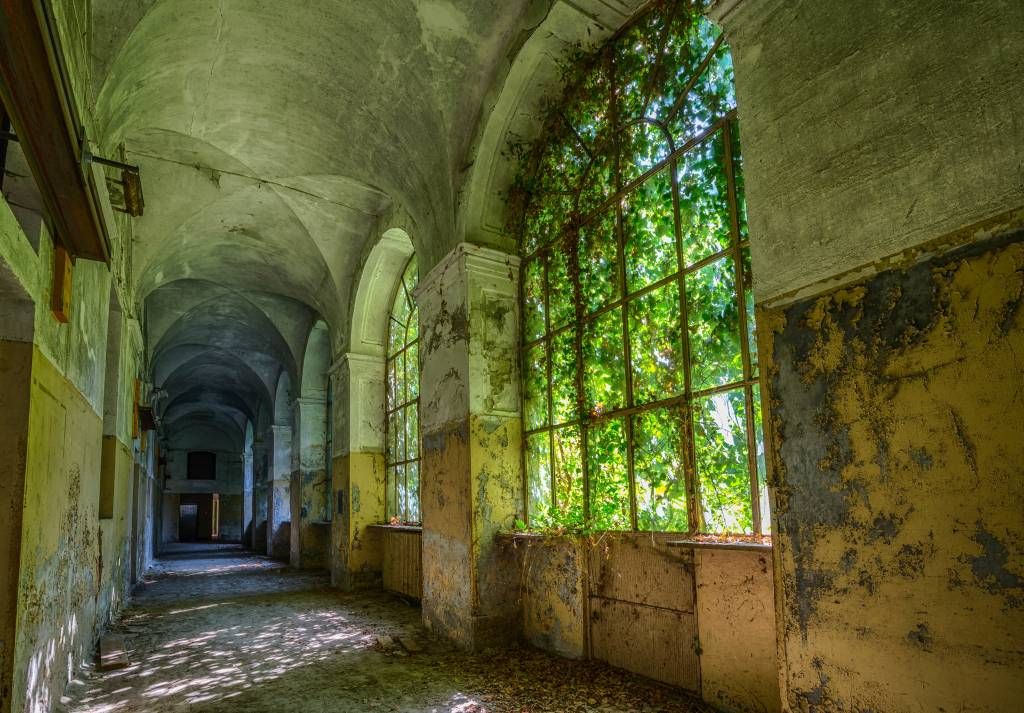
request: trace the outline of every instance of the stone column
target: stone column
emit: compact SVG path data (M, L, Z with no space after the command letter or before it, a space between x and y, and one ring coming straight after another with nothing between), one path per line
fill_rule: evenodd
M241 540L243 544L251 542L253 532L255 528L253 501L254 483L253 452L250 447L242 454L243 466L243 478Z
M262 438L257 438L253 447L253 485L252 500L253 524L251 538L248 543L257 553L265 553L267 549L267 527L268 495L270 477L269 468L269 446Z
M462 243L422 279L416 295L420 312L421 396L423 547L423 614L425 626L466 648L475 650L515 638L518 577L512 564L503 562L495 541L497 531L511 528L522 510L521 435L518 365L517 295L518 257Z
M369 526L385 521L384 416L384 357L350 353L344 355L332 371L335 400L335 415L333 439L335 453L332 471L335 514L332 526L331 567L333 585L346 590L370 587L379 583L383 560L382 534Z
M290 491L291 473L292 427L283 425L272 426L273 439L273 453L272 480L267 494L268 502L267 553L277 559L288 560L290 553Z
M303 397L295 400L290 496L291 518L290 561L291 567L309 569L326 567L329 534L325 453L326 445L326 399L321 397Z

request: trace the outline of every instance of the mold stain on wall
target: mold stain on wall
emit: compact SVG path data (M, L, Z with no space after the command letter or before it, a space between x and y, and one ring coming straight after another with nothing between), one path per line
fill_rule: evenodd
M1011 710L1024 695L1020 642L1024 629L1024 481L1019 475L1024 456L1024 361L1024 231L958 248L906 268L886 271L862 282L764 314L768 367L776 507L776 577L782 589L784 680L790 706L799 711L854 710L959 710L962 704L978 710Z

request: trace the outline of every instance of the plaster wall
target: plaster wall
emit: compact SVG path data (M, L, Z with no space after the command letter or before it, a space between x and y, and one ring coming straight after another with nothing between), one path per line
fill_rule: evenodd
M16 642L19 576L27 454L33 349L31 342L0 340L0 382L4 386L0 391L0 453L5 454L0 460L0 578L0 689L0 711L9 712L11 703L14 658Z
M498 531L512 527L521 507L520 431L518 385L516 284L517 259L499 252L462 244L420 281L416 296L421 321L421 428L423 615L427 627L466 648L478 648L507 640L515 627L515 574L494 541Z
M99 561L101 557L98 508L102 418L77 388L69 382L38 348L33 354L32 383L24 498L24 527L22 535L12 710L45 713L54 704L75 669L87 656L98 632L97 595L101 587Z
M789 705L797 710L939 710L1005 711L1014 708L1024 695L1020 644L1024 631L1024 497L1019 465L1024 459L1024 394L1021 390L1019 356L1024 348L1024 229L984 230L959 248L763 314L764 353L769 355L771 454L776 499L777 579L781 593L783 684Z
M716 3L725 10L736 8L721 20L733 53L752 246L755 297L759 303L802 289L1019 205L1024 191L1024 92L1024 5L1016 0L937 3L925 0L843 3L808 0L747 0Z
M330 565L333 585L348 590L374 586L380 582L383 564L383 536L373 526L385 522L384 407L384 360L379 355L345 354L332 376L335 396L333 444L337 444L338 455L333 458L331 494L334 500L334 517L332 523ZM405 264L396 262L396 271L400 271Z
M723 711L762 713L780 710L776 661L775 618L770 553L668 546L665 542L675 537L610 533L589 538L567 537L504 537L503 544L521 575L520 625L523 638L533 646L571 658L595 658L657 680L694 691Z
M290 562L293 567L307 569L327 568L331 528L328 498L331 489L326 470L326 403L324 398L303 398L296 400L290 481L290 515L291 519L290 540Z

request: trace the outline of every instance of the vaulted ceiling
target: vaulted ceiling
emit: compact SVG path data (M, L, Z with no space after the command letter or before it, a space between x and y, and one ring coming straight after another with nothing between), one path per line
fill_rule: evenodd
M235 434L270 405L281 373L297 385L308 331L319 317L329 325L335 350L343 348L349 295L367 241L392 216L401 216L427 260L438 257L455 226L456 198L483 101L497 67L525 23L547 1L405 0L281 2L277 0L93 0L91 24L96 128L108 148L124 144L127 160L141 166L146 199L146 215L136 222L133 267L135 295L145 305L149 354L155 385L166 392L159 406L166 426L206 420Z

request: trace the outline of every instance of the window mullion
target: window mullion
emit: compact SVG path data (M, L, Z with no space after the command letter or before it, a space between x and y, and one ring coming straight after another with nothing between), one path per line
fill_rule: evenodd
M749 383L753 374L749 345L747 317L745 297L743 259L739 226L738 206L733 158L732 125L731 120L723 127L725 172L727 181L727 193L730 216L730 229L733 248L735 276L735 287L739 321L739 333L744 374L744 381L748 382L745 388L745 417L748 469L750 483L752 526L753 532L758 535L761 531L761 518L758 488L758 475L754 415L753 390Z

